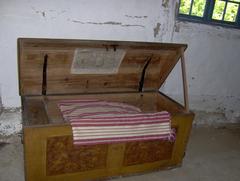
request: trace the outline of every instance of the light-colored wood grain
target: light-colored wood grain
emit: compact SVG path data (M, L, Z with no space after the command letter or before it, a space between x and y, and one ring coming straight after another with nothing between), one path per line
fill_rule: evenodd
M67 125L59 126L37 127L24 127L24 145L26 176L27 181L49 180L47 181L60 180L82 180L99 178L104 177L109 177L119 175L123 175L144 172L157 169L162 169L176 166L181 164L192 123L192 115L184 114L180 116L174 116L172 121L174 126L177 130L177 138L174 145L171 159L157 161L149 163L146 163L128 166L124 166L123 163L125 148L126 143L118 144L110 144L108 147L107 165L106 168L90 170L86 171L79 172L48 176L46 172L46 143L48 138L59 136L71 136L71 127Z
M44 55L48 54L47 83L47 94L62 94L100 92L124 92L129 91L136 92L139 87L139 83L144 65L149 56L153 57L146 71L144 87L144 90L158 90L165 80L179 59L180 57L179 51L186 48L186 45L180 44L141 43L139 42L118 42L84 41L80 40L76 41L67 40L19 39L18 49L19 51L19 75L20 95L41 95L42 77ZM106 46L112 49L113 45L119 48L126 50L126 54L120 66L118 73L109 75L99 74L91 74L87 75L71 74L70 71L75 48L101 48L105 50Z
M181 61L182 75L183 85L184 99L184 103L186 112L189 112L189 104L188 91L188 87L186 73L186 67L185 62L184 49L182 49L181 52Z
M61 113L59 111L55 112L54 110L44 112L43 107L37 117L33 117L33 121L31 125L31 112L40 107L36 106L30 109L28 106L34 104L38 105L43 100L42 96L28 97L26 98L25 109L29 119L30 123L24 127L24 145L26 174L26 178L28 181L37 180L50 180L48 181L69 179L78 180L82 180L106 177L144 172L157 169L162 169L175 166L180 165L184 154L193 119L193 113L185 113L184 108L163 94L149 92L147 93L138 93L104 94L82 95L77 95L51 96L47 97L47 102L50 109L57 108L56 101L63 99L82 98L101 98L106 100L126 102L135 105L141 106L142 109L152 112L166 110L172 112L172 127L177 128L177 138L174 144L170 159L157 161L150 163L146 163L128 166L124 166L123 163L125 153L126 143L115 144L111 144L108 146L107 167L105 168L72 173L68 173L48 176L46 172L47 167L46 162L46 145L47 140L59 136L63 137L66 136L71 136L71 127L66 123L59 121L55 124L43 124L42 119L47 119L47 114L51 121L51 117L61 117ZM39 122L35 121L39 118Z
M158 89L163 83L180 58L184 61L183 53L187 45L179 44L147 43L143 42L98 41L78 40L45 39L18 39L18 50L19 82L20 88L19 92L22 97L25 168L26 181L43 181L88 180L97 179L121 175L125 175L179 166L182 161L191 129L194 114L188 110L187 97L188 92L184 89L185 108L174 100L159 92ZM139 148L135 151L139 151L138 155L144 154L144 158L137 160L134 156L134 146L130 147L132 152L126 152L130 145L135 145L130 143L125 143L111 144L107 145L107 152L104 146L104 157L106 161L102 160L100 165L95 162L99 157L97 152L89 148L87 153L80 153L81 148L75 152L81 155L68 154L72 150L77 150L71 146L69 149L65 146L70 144L69 138L72 137L71 125L63 119L57 104L60 100L73 99L80 99L82 98L92 98L127 103L138 107L144 112L153 112L166 110L171 113L172 119L171 126L177 130L175 142L171 144L167 143L155 143L149 144L149 142L137 144ZM127 53L120 67L118 74L114 75L74 75L70 74L70 69L74 51L77 48L96 48L109 49L114 47L127 50ZM42 74L43 58L46 53L49 58L48 62L47 93L46 97L41 95L42 83ZM144 83L143 92L138 92L139 84L143 68L149 55L153 57L146 71ZM89 166L80 165L74 165L76 162L75 158L79 158L87 154L87 158L92 159L88 162L82 161ZM154 154L148 156L145 152L153 147L155 148L162 145L161 150L157 150L161 156ZM54 144L55 138L63 138L68 144L59 143ZM59 165L64 161L66 167L74 167L72 168L58 170ZM55 148L60 148L64 146L64 152L50 152ZM65 159L55 159L49 156L56 153ZM186 86L185 64L183 70L183 81ZM91 157L91 153L96 153L95 156Z

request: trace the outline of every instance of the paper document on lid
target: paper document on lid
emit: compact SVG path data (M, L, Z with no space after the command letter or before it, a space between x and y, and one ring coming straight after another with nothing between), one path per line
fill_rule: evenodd
M105 49L97 48L93 48L85 49L79 48L75 50L74 56L71 68L71 73L74 74L114 74L118 73L118 70L123 59L125 55L126 51L122 49L118 49L115 51L112 49L107 50Z

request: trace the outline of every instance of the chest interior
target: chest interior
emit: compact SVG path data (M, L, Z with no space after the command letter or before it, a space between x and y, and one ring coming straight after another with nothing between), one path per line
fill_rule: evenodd
M27 39L19 39L18 43L19 53L19 92L22 97L23 102L23 107L28 108L24 112L28 120L27 125L42 124L60 124L65 123L57 106L57 102L64 99L93 98L127 103L139 107L144 112L154 112L166 110L173 114L180 113L185 111L183 106L158 91L182 55L182 52L186 49L186 45L180 44L167 44L155 43L133 42L95 41L77 40ZM46 114L47 120L37 118L40 114Z

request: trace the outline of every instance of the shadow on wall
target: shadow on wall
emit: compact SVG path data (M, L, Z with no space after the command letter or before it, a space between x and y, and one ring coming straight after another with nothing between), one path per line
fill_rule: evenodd
M1 100L1 96L0 99L0 116L3 110L2 101Z
M1 99L1 96L0 99L0 116L3 111L3 107Z
M0 116L3 110L3 107L1 95L1 84L0 87Z

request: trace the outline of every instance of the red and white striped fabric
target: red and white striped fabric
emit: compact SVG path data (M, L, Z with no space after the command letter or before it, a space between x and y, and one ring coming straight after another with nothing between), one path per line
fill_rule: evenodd
M106 101L91 99L82 99L80 100L63 100L58 103L58 107L59 106L64 118L69 119L77 117L77 118L88 117L88 118L97 116L98 115L113 114L113 115L117 114L136 113L140 113L141 111L142 110L137 107L123 103Z
M66 100L59 103L60 108L65 119L66 119L71 123L73 132L73 138L74 144L79 145L103 144L110 143L115 143L133 141L143 140L166 139L175 140L174 131L171 130L170 115L167 111L153 113L142 113L140 109L136 107L127 104L115 102L102 101L98 100Z

